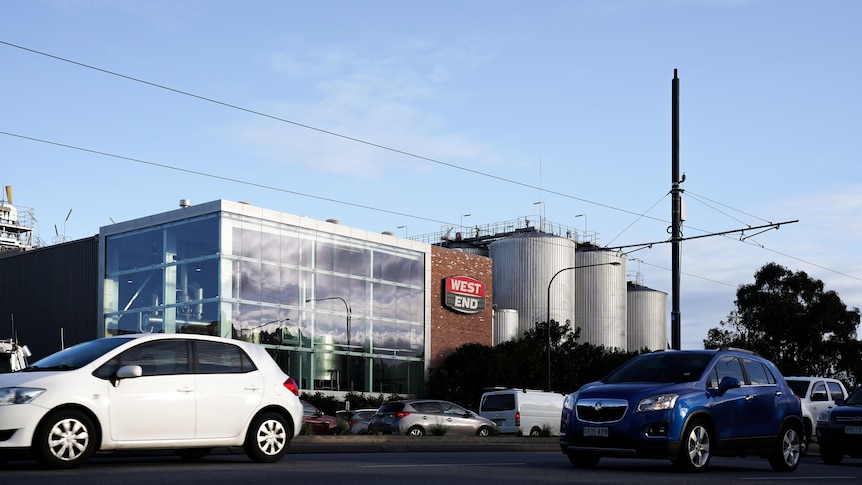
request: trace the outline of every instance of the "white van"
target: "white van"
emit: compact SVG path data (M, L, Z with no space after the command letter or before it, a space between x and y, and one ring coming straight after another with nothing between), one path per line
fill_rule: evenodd
M543 429L550 430L551 436L558 436L560 431L560 425L564 395L556 393L536 390L518 389L500 389L486 392L480 397L479 414L484 417L490 419L496 423L500 434L517 434L535 436L539 436Z

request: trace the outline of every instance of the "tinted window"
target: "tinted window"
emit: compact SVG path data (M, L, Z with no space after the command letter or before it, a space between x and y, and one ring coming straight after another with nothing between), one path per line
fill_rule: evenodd
M440 403L435 401L428 402L413 403L412 406L415 409L420 413L431 413L438 414L442 413L442 408Z
M383 403L377 412L381 414L386 413L396 413L401 411L404 407L404 403Z
M776 382L775 378L766 366L761 362L751 359L743 359L749 378L751 385L768 385L775 384Z
M809 385L809 381L799 380L788 380L787 382L790 387L795 395L801 397L805 397Z
M495 394L491 395L487 395L483 401L481 407L481 411L486 411L490 412L497 411L506 411L515 409L515 399L513 394Z
M720 359L716 365L715 370L718 384L725 377L733 377L739 380L740 384L745 382L743 371L739 359L733 356L725 356Z
M839 383L835 382L827 382L830 391L832 400L845 398L846 397Z
M242 373L252 371L256 369L250 359L244 351L235 345L217 342L200 341L196 342L197 362L197 373L209 374L218 373Z

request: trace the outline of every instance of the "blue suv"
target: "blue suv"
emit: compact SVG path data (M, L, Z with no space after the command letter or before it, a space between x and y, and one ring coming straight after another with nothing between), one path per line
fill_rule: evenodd
M669 459L684 471L697 472L705 470L712 456L738 456L753 455L767 458L774 471L794 471L799 465L803 443L803 426L801 404L775 366L769 361L749 351L723 348L719 350L671 350L642 354L630 360L599 381L587 384L565 398L562 413L560 443L562 451L576 467L593 467L603 456L657 458Z

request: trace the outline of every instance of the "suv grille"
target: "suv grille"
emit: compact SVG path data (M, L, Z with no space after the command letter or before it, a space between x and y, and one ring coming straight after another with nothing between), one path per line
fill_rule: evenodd
M578 401L576 405L577 416L578 420L595 423L606 423L619 421L624 417L629 403L625 400L613 399L584 399Z

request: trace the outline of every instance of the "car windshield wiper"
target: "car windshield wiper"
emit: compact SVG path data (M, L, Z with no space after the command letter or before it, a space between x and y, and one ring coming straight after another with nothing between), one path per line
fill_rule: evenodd
M79 367L63 364L59 365L45 367L37 366L29 366L21 370L21 372L36 371L45 371L68 370L73 370Z

